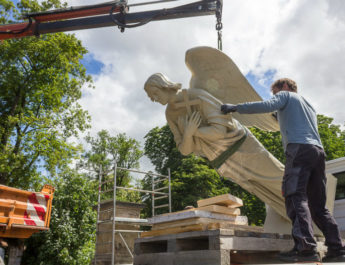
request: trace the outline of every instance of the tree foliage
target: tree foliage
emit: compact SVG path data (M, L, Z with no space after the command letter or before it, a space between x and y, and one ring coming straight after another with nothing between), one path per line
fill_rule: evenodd
M261 130L255 127L251 127L250 130L253 134L265 148L277 158L280 162L285 163L285 157L284 150L282 144L282 138L280 132L269 132Z
M70 170L65 170L52 184L55 188L50 226L50 230L36 234L29 238L26 243L27 247L21 262L26 265L86 265L90 264L94 254L95 245L96 217L97 214L93 207L97 204L97 184L84 176Z
M236 184L222 177L210 166L206 159L193 155L185 156L181 155L177 148L168 125L161 128L153 128L145 137L145 154L149 157L157 172L163 174L167 174L167 169L170 168L171 172L172 204L172 211L182 210L187 206L197 206L197 201L203 199L227 193L230 193L244 200L244 207L242 207L242 214L248 216L249 223L254 224L262 224L265 216L265 210L262 202ZM145 214L150 216L151 206L151 196L146 195L142 198L147 204L149 209ZM151 178L147 175L143 182L145 188L151 188Z
M179 151L176 146L173 136L168 125L167 125L160 128L156 127L150 130L145 137L144 152L149 158L151 162L155 167L155 170L160 173L166 175L168 172L168 168L173 169L177 168L184 157Z
M333 118L322 115L318 115L318 128L320 136L326 155L326 160L330 160L338 158L345 156L345 131L338 125L333 124ZM264 145L266 149L270 152L283 163L285 162L285 157L283 148L281 142L281 137L280 132L268 132L255 128L251 128L252 132L260 142Z
M113 190L114 168L115 162L117 166L116 177L116 186L129 187L137 186L137 183L131 183L131 177L130 172L122 169L131 169L139 167L139 160L143 153L140 149L140 145L139 142L132 138L126 136L126 134L119 134L116 136L111 136L108 131L104 130L98 132L96 137L87 136L86 141L90 147L89 151L85 152L80 163L82 168L87 170L89 176L96 180L98 182L99 175L100 173L102 182L109 182L102 185L103 190ZM117 190L117 199L124 201L137 202L141 199L137 192L121 190ZM113 198L113 193L109 192L102 195L102 199L108 199Z
M143 152L141 151L139 142L132 138L126 136L126 134L119 134L114 137L112 136L105 130L99 131L96 137L86 136L86 142L91 146L90 151L87 151L83 156L82 166L92 174L97 176L101 171L103 176L107 176L113 173L115 162L118 167L129 169L139 167L139 160L141 157ZM120 186L128 184L130 180L128 172L129 171L119 170L117 174L117 185Z
M338 158L345 156L345 131L338 125L333 124L333 118L322 115L318 115L318 127L320 136L325 150L326 156L326 160L330 160Z
M81 87L86 83L90 84L91 80L80 61L87 51L74 36L61 33L49 34L39 37L28 37L20 39L4 40L0 46L0 183L8 185L26 188L38 178L39 172L43 169L52 176L73 158L78 155L78 147L67 142L67 137L78 136L78 132L87 129L89 117L77 102L81 97ZM19 1L17 10L8 0L4 0L0 2L2 22L8 22L10 18L17 17L24 12L41 11L51 7L61 7L60 1L48 0L41 3L37 1ZM8 13L13 15L8 17Z

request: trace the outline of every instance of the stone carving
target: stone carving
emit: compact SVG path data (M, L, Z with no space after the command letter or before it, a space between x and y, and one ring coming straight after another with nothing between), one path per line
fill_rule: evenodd
M253 126L272 131L279 130L279 125L272 114L263 114L241 115L237 113L224 115L220 111L221 101L234 104L242 102L262 100L229 57L217 50L209 47L198 47L187 51L186 56L186 63L192 74L189 89L181 89L181 84L171 82L165 75L158 73L149 77L145 84L145 90L152 101L166 105L166 118L180 152L185 155L192 153L207 158L215 167L221 176L229 178L248 191L254 194L281 216L286 218L284 200L281 194L281 185L284 167L274 156L267 151L245 126Z
M248 126L255 125L264 129L276 130L278 126L276 120L268 114L243 117L239 114L235 120L235 115L223 115L220 111L221 99L228 103L236 103L251 100L261 100L230 58L218 50L207 47L197 47L186 52L186 64L192 72L192 76L189 89L181 89L181 84L171 82L163 74L155 74L150 77L145 84L145 90L152 101L156 101L163 105L167 105L166 112L166 118L180 152L185 155L192 153L205 157L210 161L214 161L228 149L246 136L245 140L239 148L218 167L217 171L223 176L231 179L245 189L254 194L277 211L280 215L285 215L284 204L281 194L281 184L284 167L276 158L271 155L241 123Z

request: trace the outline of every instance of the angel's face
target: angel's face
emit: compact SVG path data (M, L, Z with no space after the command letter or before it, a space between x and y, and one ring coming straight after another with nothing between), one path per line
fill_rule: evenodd
M150 99L154 102L158 102L163 105L166 105L169 101L170 97L168 91L161 88L159 88L155 86L150 86L146 91Z

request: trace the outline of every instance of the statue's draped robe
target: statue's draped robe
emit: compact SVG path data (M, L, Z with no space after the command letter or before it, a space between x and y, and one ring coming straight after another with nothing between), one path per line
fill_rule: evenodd
M223 115L220 111L221 102L205 91L200 89L188 89L187 91L189 100L200 99L200 104L190 106L192 111L197 111L201 114L202 122L199 128L204 127L210 127L210 133L213 129L215 134L221 125L226 128L226 133L216 139L212 139L212 135L196 136L193 137L193 153L206 158L211 161L215 159L237 141L242 138L247 129L247 136L245 141L236 152L223 163L217 171L222 176L230 179L246 190L254 194L264 202L270 206L278 213L282 216L286 217L284 201L281 191L281 187L284 167L273 155L268 152L258 140L254 137L250 131L229 115ZM178 116L186 117L187 109L183 107L175 109L172 105L168 105L166 112L166 117L177 146L181 143L183 135L183 129L178 124Z

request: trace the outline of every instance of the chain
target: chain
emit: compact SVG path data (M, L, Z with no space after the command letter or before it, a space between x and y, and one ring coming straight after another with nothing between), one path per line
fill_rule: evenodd
M216 27L218 38L218 49L221 50L222 50L222 30L223 26L222 21L222 0L218 0L217 3L216 16L217 20Z

